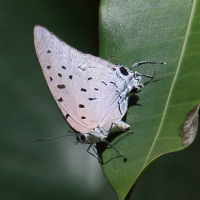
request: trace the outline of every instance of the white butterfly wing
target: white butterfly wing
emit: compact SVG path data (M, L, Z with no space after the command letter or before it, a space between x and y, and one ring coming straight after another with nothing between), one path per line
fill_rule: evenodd
M36 52L46 80L50 90L59 108L69 124L77 131L83 133L87 133L90 128L95 128L100 125L108 131L112 123L118 123L127 111L127 105L128 99L125 95L129 92L126 81L127 77L123 77L118 71L118 67L102 59L86 54L82 53L68 45L52 33L45 28L37 25L34 29L34 40Z
M86 133L88 132L87 126L83 124L77 115L75 105L75 95L76 91L75 91L71 77L74 73L73 63L74 61L76 50L63 42L52 33L43 27L39 26L35 26L34 31L34 42L37 55L44 74L46 80L50 90L56 102L62 113L68 122L73 128L79 132Z

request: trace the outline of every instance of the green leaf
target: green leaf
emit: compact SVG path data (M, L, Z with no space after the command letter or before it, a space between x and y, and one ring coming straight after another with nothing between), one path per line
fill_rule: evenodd
M180 150L191 144L195 137L198 123L198 114L200 95L200 44L200 22L198 11L200 6L199 1L185 0L114 0L102 0L100 7L100 57L107 60L111 56L117 56L120 65L126 65L130 68L135 62L146 60L151 61L166 62L166 65L144 65L140 66L136 69L139 73L152 75L156 69L157 73L155 79L144 87L141 92L130 98L129 104L134 105L129 108L126 118L126 123L130 124L133 134L121 134L113 139L111 143L129 159L125 164L120 156L111 148L107 149L102 153L103 161L102 168L105 175L110 184L117 194L120 200L129 198L136 181L146 167L159 156L169 152ZM141 82L146 83L148 79L143 78Z

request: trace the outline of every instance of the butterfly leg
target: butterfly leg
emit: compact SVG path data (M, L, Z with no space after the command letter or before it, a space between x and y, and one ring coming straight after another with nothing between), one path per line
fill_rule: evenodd
M144 87L144 85L148 84L150 82L154 79L156 72L156 70L153 75L154 76L150 75L145 75L141 74L136 71L134 73L134 77L137 81L138 79L138 84L140 81L142 76L149 78L151 79L147 82L143 84L139 84L135 85L136 92L139 92L142 87Z
M112 148L122 157L123 157L125 163L127 160L127 158L123 156L123 154L117 150L114 146L107 141L102 139L101 141L106 143Z
M92 148L95 154L99 157L99 155L96 150L96 147L93 143Z
M140 61L142 62L138 62L132 65L134 66L131 67L136 67L143 64L167 64L164 62L160 63L156 62L144 61ZM139 79L142 75L143 76L149 78L150 78L152 79L148 82L146 83L148 83L153 80L154 76L155 78L156 71L155 71L153 76L151 75L146 75L140 74L136 72L135 71L135 75L134 78L138 80L137 77L137 75Z
M128 132L133 133L132 131L127 131L130 129L130 125L129 125L122 121L120 121L120 122L116 124L117 123L112 123L110 128L109 133L114 132L124 131ZM117 150L114 146L107 141L102 139L103 140L101 141L106 143L112 148L122 157L123 157L125 163L127 160L127 158L123 156L123 154ZM115 127L112 126L116 125L115 126Z
M135 75L138 76L142 76L153 79L155 77L156 71L155 71L152 77L152 75L146 75L140 74L137 72L135 72Z
M96 150L95 150L95 143L89 145L88 149L87 149L87 151L91 155L96 158L101 164L102 160L99 158L99 154L96 152ZM92 148L96 155L93 154L89 151L92 146ZM98 155L96 156L96 155ZM98 156L98 157L97 157Z
M140 61L142 62L138 62L134 63L132 67L136 67L143 64L167 64L165 62L161 63L148 61Z

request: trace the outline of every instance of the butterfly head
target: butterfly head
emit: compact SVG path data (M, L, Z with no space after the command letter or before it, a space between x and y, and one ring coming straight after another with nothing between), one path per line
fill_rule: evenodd
M94 135L91 133L78 133L76 137L77 142L76 140L75 144L81 143L84 144L84 143L88 144L92 144L100 141L99 140L99 139L96 138L95 135Z
M86 138L85 134L81 133L78 133L76 137L77 142L75 143L80 143L78 142L82 143L86 143L85 140L86 142Z
M76 142L77 145L80 141L80 143L84 143L91 144L101 142L101 140L106 138L108 134L109 133L102 128L98 127L94 128L90 128L88 133L78 133L76 137L77 141Z

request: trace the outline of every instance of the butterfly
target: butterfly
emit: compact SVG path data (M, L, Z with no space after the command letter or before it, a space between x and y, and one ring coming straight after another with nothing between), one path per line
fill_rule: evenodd
M43 71L43 73L49 88L57 104L65 119L76 132L77 143L85 143L90 145L87 151L98 159L100 159L89 151L92 146L94 150L94 145L99 142L105 142L111 146L123 157L125 162L127 160L115 147L106 141L107 136L114 131L128 131L131 127L121 120L127 111L128 107L128 98L127 94L134 89L138 91L144 86L140 83L142 75L151 78L155 76L145 75L130 71L127 67L111 63L98 57L83 53L72 47L67 44L45 28L37 24L34 28L34 42L36 53ZM154 62L143 61L133 65L133 67L146 63L154 64Z

